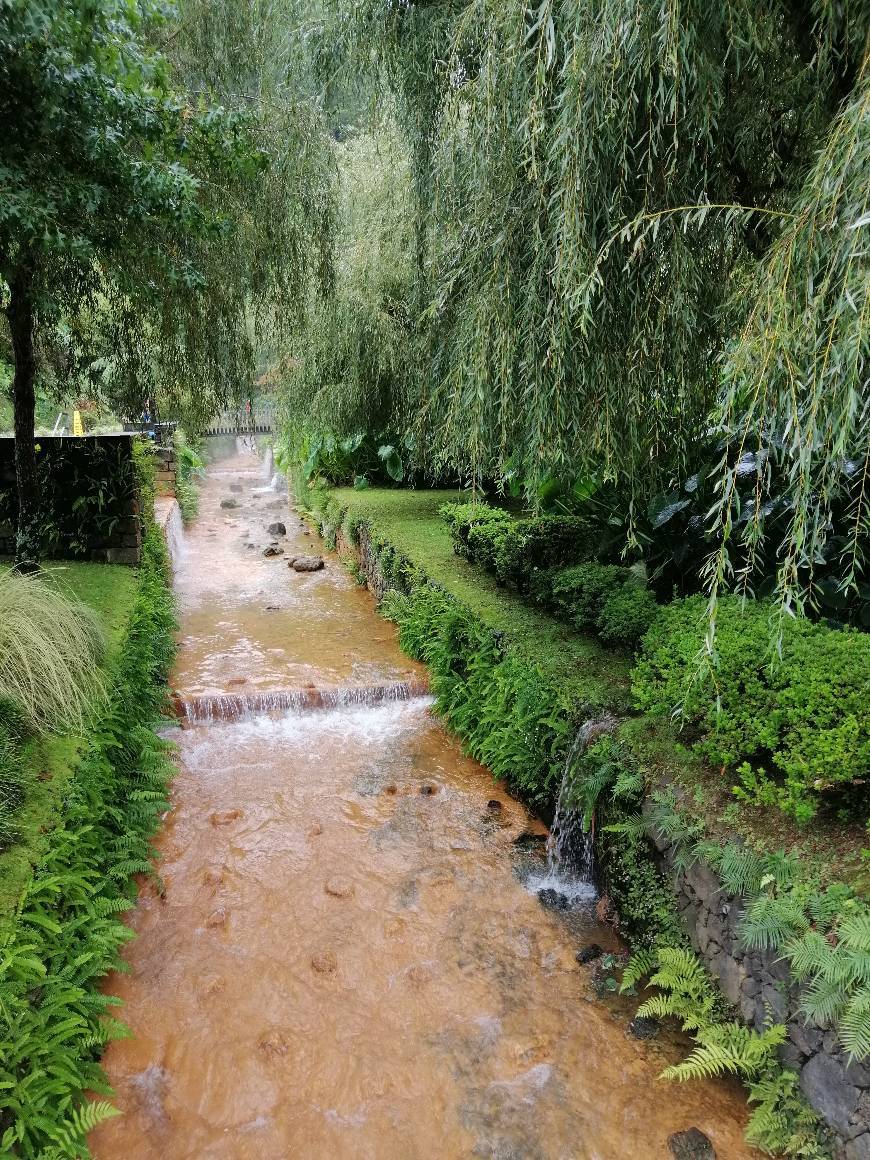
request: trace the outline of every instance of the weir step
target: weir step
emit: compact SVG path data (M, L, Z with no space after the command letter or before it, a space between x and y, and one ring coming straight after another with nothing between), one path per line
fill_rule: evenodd
M183 725L203 724L215 721L237 720L266 713L366 706L407 701L428 695L429 691L428 681L422 677L410 680L360 686L344 686L305 687L277 690L265 690L248 693L235 693L187 695L176 692L172 698L175 714Z

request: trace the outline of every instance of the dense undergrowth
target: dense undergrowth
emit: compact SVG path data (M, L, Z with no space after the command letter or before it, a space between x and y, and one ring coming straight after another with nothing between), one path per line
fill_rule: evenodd
M686 710L687 728L681 738L655 715L672 710L677 684L690 674L702 632L697 597L650 610L642 659L634 670L635 703L648 714L637 718L619 682L607 683L608 670L626 671L631 663L625 651L608 651L571 630L545 638L528 631L528 616L557 633L560 621L532 607L542 604L575 628L591 628L605 601L629 583L643 591L642 580L617 564L575 560L590 549L573 524L489 514L445 493L358 492L299 487L297 493L311 508L331 543L339 532L358 547L382 593L381 611L397 623L403 648L429 666L438 709L469 750L530 804L545 811L552 805L580 723L610 713L622 718L612 732L572 759L572 783L577 805L595 825L600 874L623 931L639 954L626 979L627 988L651 974L661 996L644 1009L677 1016L698 1042L696 1050L671 1076L680 1079L726 1071L744 1078L754 1107L747 1138L770 1154L819 1157L829 1154L826 1130L802 1097L796 1073L781 1065L778 1053L786 1029L771 1018L767 1026L746 1028L729 1008L692 952L675 900L674 878L699 859L720 877L725 891L745 900L741 945L782 955L803 987L799 1014L814 1026L835 1028L844 1049L857 1059L870 1052L870 920L860 887L836 879L837 858L808 857L801 826L788 817L825 808L821 833L832 833L826 782L799 769L815 770L838 740L842 759L852 754L866 681L865 636L803 621L786 637L781 667L771 663L767 608L762 602L746 611L726 602L720 629L724 663L718 675L722 714L715 715L715 696L698 691ZM743 825L710 831L699 769L724 781L709 763L730 740L733 752L756 760L756 781L740 772L740 795L731 797ZM754 834L751 816L759 800L782 807L787 839L778 853L764 830ZM767 750L781 761L794 754L791 775L763 781L762 743L749 744L761 728L781 738ZM584 696L583 682L571 686L571 648L585 648L586 680L597 696ZM664 864L651 837L666 839L673 861ZM550 529L569 532L540 550ZM838 669L853 666L838 697ZM491 576L474 564L495 542L496 550L482 561ZM437 514L445 499L450 529ZM791 655L791 640L810 643ZM718 737L716 721L732 722ZM838 808L861 808L858 797Z
M117 1001L99 991L105 973L120 966L119 950L132 934L119 917L135 903L134 874L151 872L151 838L165 809L172 768L167 747L150 729L163 707L166 677L173 652L174 613L165 548L159 530L151 524L146 533L134 601L123 636L108 673L109 696L92 718L68 779L54 828L47 834L44 852L23 886L11 912L0 916L0 1153L43 1160L87 1156L86 1133L116 1111L105 1098L111 1094L98 1062L105 1043L127 1032L110 1011Z

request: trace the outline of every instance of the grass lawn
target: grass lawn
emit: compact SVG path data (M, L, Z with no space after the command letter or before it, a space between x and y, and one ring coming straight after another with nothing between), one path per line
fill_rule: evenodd
M83 741L80 737L62 736L30 740L26 745L24 753L28 778L25 802L18 816L22 831L20 840L0 854L0 917L14 907L33 867L45 848L46 836L52 828ZM137 577L134 569L122 566L72 562L45 563L51 581L69 597L87 604L95 611L106 635L108 647L106 665L109 669L123 641L128 620L137 592Z
M576 691L577 699L591 708L628 709L630 657L605 649L596 639L579 634L495 582L494 577L455 553L449 529L437 512L440 505L451 500L468 500L470 496L459 491L371 489L335 489L308 493L313 506L325 504L329 512L365 522L375 537L388 541L407 559L476 614L487 625L504 635L506 643L545 672Z

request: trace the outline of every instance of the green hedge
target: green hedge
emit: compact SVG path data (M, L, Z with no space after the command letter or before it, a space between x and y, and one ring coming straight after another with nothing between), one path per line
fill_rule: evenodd
M716 640L717 666L697 680L699 650L702 644L706 603L703 597L692 597L663 609L644 639L643 654L632 676L637 707L654 715L670 715L678 708L685 723L702 734L696 742L697 750L737 779L737 795L761 804L776 805L804 822L813 816L826 793L859 788L870 769L870 636L853 629L835 629L800 618L781 620L781 656L772 651L775 609L768 603L726 598L720 602Z
M69 787L66 803L45 854L24 890L15 913L0 922L0 1152L3 1156L46 1159L87 1156L86 1132L115 1111L105 1100L89 1102L83 1093L111 1094L98 1062L105 1043L124 1030L107 1012L117 1001L99 991L102 978L120 963L119 950L132 934L118 916L135 904L134 874L150 871L150 841L168 804L167 795L172 769L166 747L149 728L163 707L166 677L173 653L174 614L165 549L160 531L152 525L146 534L137 595L124 642L111 675L112 696L93 727Z

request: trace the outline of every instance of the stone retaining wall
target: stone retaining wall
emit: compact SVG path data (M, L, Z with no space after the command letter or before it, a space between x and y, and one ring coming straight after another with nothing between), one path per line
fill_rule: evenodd
M162 447L154 447L155 457L155 491L158 496L176 497L176 475L177 467L175 450L172 446Z
M856 1062L850 1063L833 1030L807 1026L798 1011L799 985L792 981L788 963L774 951L750 952L741 947L738 930L744 904L743 899L725 893L717 875L699 860L684 870L674 866L674 848L650 829L648 833L674 886L679 909L693 947L718 983L727 1000L735 1006L744 1022L761 1030L768 1021L786 1023L790 1035L779 1051L784 1064L799 1071L801 1086L808 1100L838 1137L836 1155L843 1160L870 1160L870 1066Z

